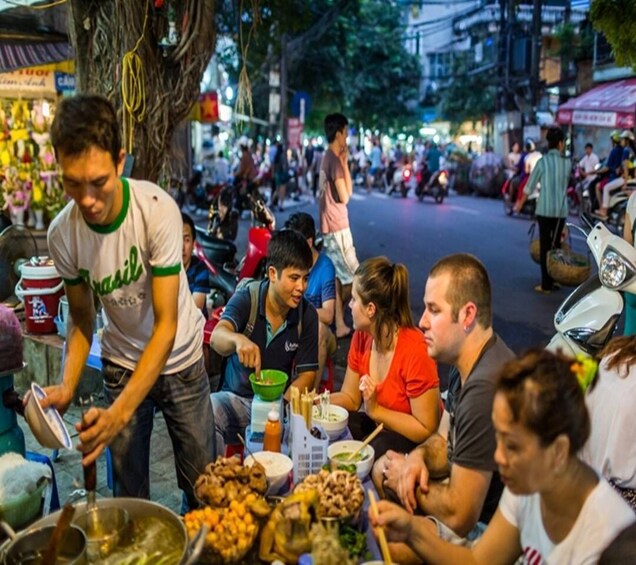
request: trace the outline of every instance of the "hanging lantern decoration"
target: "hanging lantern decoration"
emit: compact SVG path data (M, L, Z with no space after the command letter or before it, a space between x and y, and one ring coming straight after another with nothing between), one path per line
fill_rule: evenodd
M200 121L203 123L211 123L219 121L219 114L218 95L216 91L201 93L199 97Z

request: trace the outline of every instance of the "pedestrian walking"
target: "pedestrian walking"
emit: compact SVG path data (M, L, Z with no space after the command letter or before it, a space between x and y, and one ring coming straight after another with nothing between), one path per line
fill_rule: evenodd
M567 190L571 166L569 161L562 156L564 145L564 134L560 127L551 127L547 132L548 152L538 161L520 198L515 206L515 212L520 212L526 199L533 191L537 183L540 183L541 189L538 200L536 214L539 227L540 249L541 283L535 286L534 290L539 293L549 294L555 287L555 283L548 273L547 268L547 256L550 249L561 247L561 236L568 213L568 208L566 200Z

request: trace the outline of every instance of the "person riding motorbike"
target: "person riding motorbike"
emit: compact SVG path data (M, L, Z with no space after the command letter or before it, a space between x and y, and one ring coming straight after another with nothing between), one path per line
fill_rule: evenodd
M245 207L246 198L255 188L254 182L257 176L258 172L251 153L247 139L242 139L240 143L241 157L238 169L235 174L234 182L236 207L240 215Z
M629 181L634 178L635 169L634 166L634 161L636 154L634 150L634 135L630 130L625 130L620 134L621 154L621 164L619 168L621 174L614 179L604 184L602 188L602 198L599 200L600 206L595 216L603 221L607 219L610 200L611 195L621 190L629 191L628 186Z

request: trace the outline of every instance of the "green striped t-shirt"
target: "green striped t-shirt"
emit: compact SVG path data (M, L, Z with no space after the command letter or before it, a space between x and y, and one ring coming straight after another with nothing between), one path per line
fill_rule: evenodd
M568 213L566 194L571 168L569 160L563 157L557 149L550 149L537 163L524 190L525 194L530 194L538 182L541 188L536 211L536 216L566 218Z

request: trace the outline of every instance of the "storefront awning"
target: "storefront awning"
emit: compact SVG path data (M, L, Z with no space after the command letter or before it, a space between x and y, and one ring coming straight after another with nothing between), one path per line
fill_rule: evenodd
M611 128L626 129L634 128L636 124L636 78L632 78L601 85L575 98L569 100L558 108L557 119L558 123L565 125L588 125Z
M32 43L0 43L0 72L6 72L23 68L62 61L73 58L69 44L65 42L34 42Z

